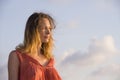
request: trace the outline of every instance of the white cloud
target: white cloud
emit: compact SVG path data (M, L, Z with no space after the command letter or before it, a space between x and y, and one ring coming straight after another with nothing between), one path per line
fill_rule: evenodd
M108 51L106 52L110 51L111 52L115 52L116 50L114 43L114 41L112 37L113 36L108 36L110 35L106 36L101 40L93 39L92 40L90 44L89 49L89 51L92 53L97 52L101 52Z
M120 69L120 65L118 64L113 64L115 63L108 65L107 65L103 67L98 68L97 70L93 70L93 72L87 77L88 78L84 80L116 80L118 77L120 73L119 71ZM120 78L120 77L119 76L119 78Z
M66 78L63 80L74 80L72 79L79 80L77 79L82 80L115 80L116 78L120 78L119 76L120 72L119 73L120 67L120 62L118 61L120 57L120 53L116 48L114 42L114 38L113 40L112 36L105 36L104 38L100 40L96 39L92 39L90 45L89 45L87 53L83 53L79 51L74 52L72 55L68 55L70 54L68 52L66 58L65 56L63 61L63 58L60 65L59 64L60 69L60 73L61 73L63 78ZM70 79L69 76L72 75L72 76Z
M86 61L86 58L88 61L88 58L90 63L90 60L93 64L93 60L95 62L96 60L98 64L98 61L103 61L107 58L113 57L112 56L117 54L117 52L116 54L117 50L114 45L114 42L112 36L107 36L105 37L101 40L94 39L93 41L93 38L89 46L87 53L83 53L79 51L72 53L72 56L70 52L70 56L68 51L67 53L67 57L64 58L64 63L66 61L66 63L69 63L67 61L71 61L74 62L78 60ZM81 64L81 61L77 61L80 62ZM64 57L66 55L65 53Z
M120 65L118 64L112 64L108 65L104 67L100 67L98 70L92 72L94 73L91 75L106 75L111 74L111 76L115 76L119 74L120 72L119 73L120 67Z
M63 54L65 55L63 55L61 60L63 60L67 58L67 57L72 55L74 53L74 49L70 49Z

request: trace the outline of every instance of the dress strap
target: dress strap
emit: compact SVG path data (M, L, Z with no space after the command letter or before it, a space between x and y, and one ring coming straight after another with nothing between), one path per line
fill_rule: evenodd
M16 50L15 51L16 53L20 63L23 61L22 53Z

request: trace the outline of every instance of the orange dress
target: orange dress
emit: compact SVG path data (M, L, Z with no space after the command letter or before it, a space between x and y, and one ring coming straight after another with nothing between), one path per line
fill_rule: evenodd
M48 64L46 66L42 66L39 62L30 56L26 54L23 53L23 54L16 50L16 53L19 59L20 64L19 69L19 79L17 80L62 80L58 73L54 67L54 59L52 58L50 59Z

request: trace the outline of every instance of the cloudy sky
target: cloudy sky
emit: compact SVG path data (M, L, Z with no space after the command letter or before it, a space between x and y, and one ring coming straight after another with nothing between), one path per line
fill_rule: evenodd
M0 0L0 54L0 80L7 80L8 75L7 74L7 63L9 52L15 48L19 43L22 43L23 39L25 24L28 17L34 12L41 12L39 11L45 12L51 15L56 21L57 28L54 32L55 45L54 52L55 57L56 61L56 65L55 65L61 76L63 80L120 80L120 30L120 0Z

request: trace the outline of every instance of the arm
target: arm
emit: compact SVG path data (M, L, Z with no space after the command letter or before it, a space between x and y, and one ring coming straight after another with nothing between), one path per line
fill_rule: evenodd
M18 80L18 76L19 66L19 60L15 51L14 51L9 54L8 63L8 80Z

